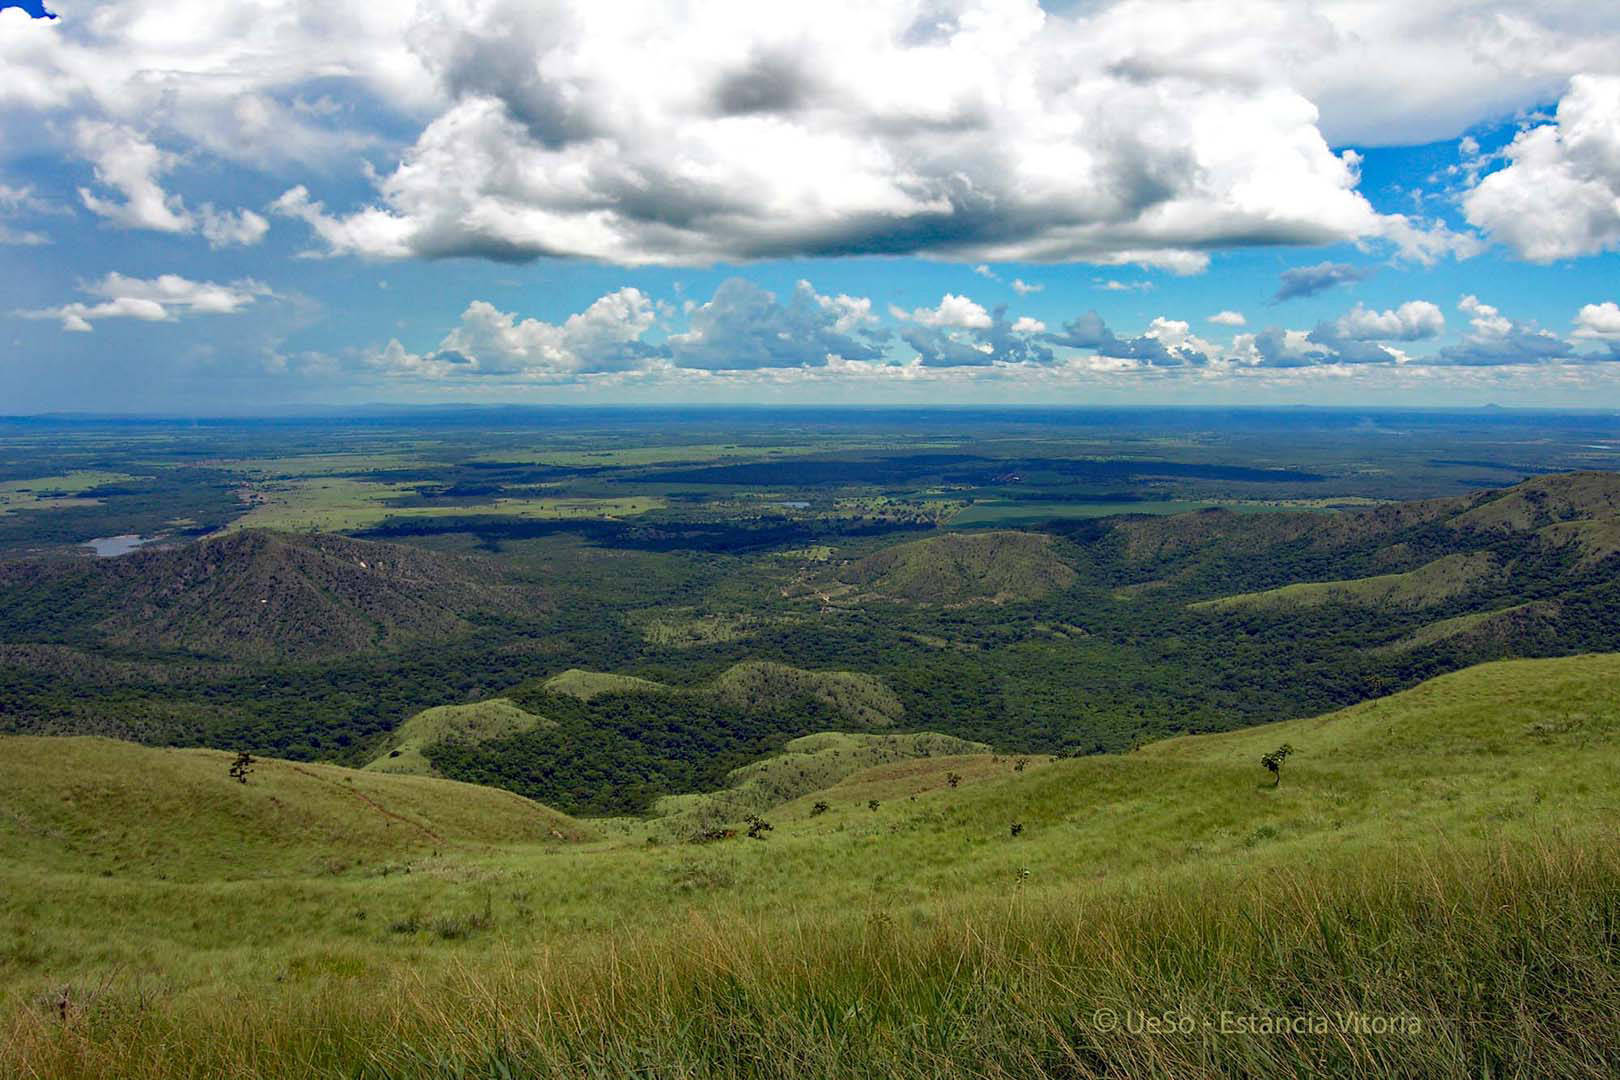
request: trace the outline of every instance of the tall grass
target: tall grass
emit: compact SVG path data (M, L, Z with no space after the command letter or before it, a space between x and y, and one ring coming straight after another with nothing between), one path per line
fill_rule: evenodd
M789 906L777 918L749 923L712 914L618 943L510 955L421 977L404 966L380 986L332 982L312 993L142 997L129 987L40 1001L4 1021L0 1071L41 1080L179 1078L774 1077L1126 1077L1612 1077L1620 1046L1620 852L1613 834L1424 853L1378 854L1256 876L1235 869L1159 875L1128 889L1075 888L968 904L940 903L913 917L875 909L838 919L797 920ZM1223 1034L1221 1015L1324 1018L1330 1030ZM1342 1015L1416 1018L1403 1032L1342 1031ZM1134 1031L1139 1014L1192 1030Z

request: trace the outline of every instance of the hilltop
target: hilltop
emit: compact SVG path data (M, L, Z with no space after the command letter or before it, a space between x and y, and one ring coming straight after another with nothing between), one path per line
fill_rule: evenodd
M1028 601L1065 588L1077 581L1077 572L1061 555L1054 537L1039 534L1011 531L948 534L891 546L837 569L833 580L856 589L856 598L869 596L887 600L942 605Z

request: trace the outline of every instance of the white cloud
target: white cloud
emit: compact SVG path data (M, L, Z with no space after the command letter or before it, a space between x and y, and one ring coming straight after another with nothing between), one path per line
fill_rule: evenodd
M199 209L200 231L211 247L251 246L261 241L268 231L269 223L264 217L250 210L244 209L233 211L216 209L211 203L205 203Z
M346 229L350 214L311 220L332 250L385 255L585 256L621 263L693 263L799 255L916 253L983 262L1086 259L1200 272L1211 249L1232 243L1316 244L1379 236L1380 218L1355 190L1354 160L1333 154L1317 128L1318 111L1285 80L1206 70L1191 42L1174 77L1130 70L1142 47L1134 28L1143 12L1123 5L1065 17L1044 13L1034 0L945 0L923 14L913 0L836 0L813 8L748 5L646 8L635 19L581 0L539 12L513 0L492 0L446 17L428 8L413 41L447 103L390 174L378 179L379 204L359 211L364 228Z
M124 227L169 232L187 232L193 228L193 221L179 197L167 194L158 179L175 164L175 155L166 153L130 128L105 122L82 120L76 125L75 140L79 152L93 164L96 183L113 189L122 196L122 202L107 198L85 187L78 188L81 202L93 213Z
M1378 213L1355 191L1359 159L1330 145L1427 142L1549 99L1572 75L1614 76L1620 31L1602 5L1566 0L1438 0L1434 3L1258 0L1237 9L1208 0L1101 0L1043 11L1035 0L832 0L816 6L639 4L635 11L578 0L424 0L417 4L334 5L313 0L259 0L244 6L192 0L105 0L79 19L50 25L0 10L0 106L39 113L137 134L149 160L103 151L85 203L110 219L181 233L187 212L162 185L174 158L213 156L303 182L277 208L312 225L323 250L381 255L585 256L623 263L695 263L792 255L916 253L971 262L1083 260L1200 273L1222 246L1386 242L1417 261L1471 253L1478 239L1426 220ZM361 163L361 154L399 164L380 178L371 205L325 208L306 188ZM214 227L214 237L249 238L253 229Z
M1620 341L1620 305L1612 300L1600 303L1583 305L1575 319L1577 328L1572 335L1577 338Z
M1045 323L1032 317L1021 316L1011 325L1011 331L1016 334L1032 334L1044 332L1047 328Z
M435 354L441 358L460 357L451 367L465 367L468 374L518 374L534 377L567 375L581 371L619 370L637 365L645 353L639 339L655 323L656 309L648 297L637 289L627 287L599 298L583 311L557 325L500 311L487 301L473 301L464 312L459 325L444 338Z
M75 127L75 143L80 154L92 162L96 183L121 195L121 201L82 186L77 190L82 204L93 213L121 227L173 233L201 232L211 247L250 246L261 241L269 227L266 219L250 210L219 210L211 203L203 204L196 215L188 211L181 196L167 193L159 179L176 165L179 157L163 150L129 127L105 122L82 120Z
M1358 304L1335 323L1338 334L1352 341L1413 341L1436 337L1445 330L1445 319L1440 307L1428 301L1417 300L1404 303L1397 308L1380 312Z
M1021 295L1026 295L1042 291L1045 287L1044 284L1036 283L1028 283L1016 277L1010 284L1014 291Z
M992 325L991 315L984 307L966 296L954 294L945 294L939 304L933 309L921 308L914 309L908 317L901 312L899 317L905 317L925 326L961 329L985 329Z
M1239 327L1246 325L1246 319L1242 313L1232 310L1224 310L1208 317L1207 321L1211 323L1224 326Z
M174 274L166 274L150 279L133 278L114 272L97 281L80 286L80 291L99 299L92 303L74 302L57 307L18 312L23 318L60 319L65 331L89 332L94 321L111 318L130 318L150 322L173 321L188 314L236 314L259 299L275 295L268 287L249 278L226 285L209 282L196 282Z
M1571 80L1567 93L1560 100L1555 121L1522 130L1504 152L1510 164L1486 177L1463 198L1467 219L1524 257L1538 263L1620 249L1620 76L1582 75Z
M1470 294L1460 298L1458 308L1469 316L1471 329L1458 344L1441 349L1434 358L1439 362L1464 366L1483 367L1538 364L1571 356L1573 349L1561 339L1533 325L1506 316L1497 308Z

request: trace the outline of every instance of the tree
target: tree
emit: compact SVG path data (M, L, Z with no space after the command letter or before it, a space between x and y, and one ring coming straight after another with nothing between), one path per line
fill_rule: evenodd
M949 772L946 777L946 782L949 788L955 789L960 784L962 777L958 774L954 772Z
M254 759L248 752L243 751L238 754L229 769L230 777L242 784L246 784L248 775L253 771Z
M818 816L829 811L829 804L824 801L818 800L813 806L810 812L811 816Z
M1295 752L1290 744L1284 743L1282 746L1264 755L1261 759L1261 765L1274 775L1274 787L1280 785L1280 773L1283 763Z

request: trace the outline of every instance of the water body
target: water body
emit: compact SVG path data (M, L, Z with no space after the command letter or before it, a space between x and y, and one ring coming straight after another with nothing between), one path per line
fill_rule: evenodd
M159 539L158 537L145 537L135 534L125 534L117 536L93 539L85 542L85 546L89 546L97 557L115 557L125 555Z

